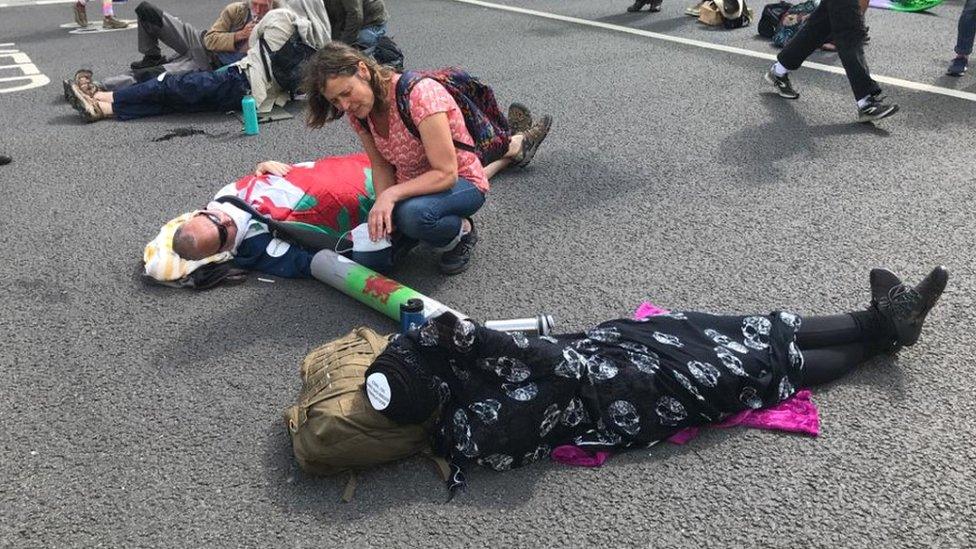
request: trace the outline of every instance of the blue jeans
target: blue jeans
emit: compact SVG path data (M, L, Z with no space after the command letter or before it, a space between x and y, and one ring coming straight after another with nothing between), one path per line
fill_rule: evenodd
M965 4L958 22L958 29L957 42L955 48L955 53L959 55L968 56L972 53L974 44L974 39L976 39L976 0L966 0Z
M402 246L413 246L419 241L434 247L441 248L451 245L460 233L463 217L469 217L479 210L485 201L485 195L469 181L459 178L454 187L450 190L439 193L412 197L399 203L394 207L393 220L397 232L394 236L394 245L384 250L366 253L352 252L352 258L361 264L382 272L392 267L392 259L395 250Z
M241 101L250 87L247 77L235 65L225 70L213 71L199 71L173 75L167 74L162 81L152 79L114 92L112 107L117 119L124 120L174 113L240 110Z
M365 55L372 55L375 47L380 37L385 36L387 28L385 24L362 27L358 34L355 42L362 50Z

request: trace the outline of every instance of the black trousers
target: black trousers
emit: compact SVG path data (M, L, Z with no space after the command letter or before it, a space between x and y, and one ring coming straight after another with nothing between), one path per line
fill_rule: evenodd
M780 64L791 71L798 69L808 57L832 36L856 100L881 92L880 87L870 76L863 50L865 32L863 16L860 11L858 0L821 0L820 4L807 20L795 36L786 44L777 57Z
M803 385L814 386L838 379L866 360L889 349L894 338L893 326L875 310L868 310L845 314L825 316L804 316L796 335L797 344L804 356Z

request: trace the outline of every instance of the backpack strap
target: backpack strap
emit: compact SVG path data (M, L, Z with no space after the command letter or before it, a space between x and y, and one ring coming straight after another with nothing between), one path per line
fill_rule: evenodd
M259 37L259 48L262 65L268 82L273 82L273 79L270 68L270 62L269 58L272 53L263 35Z
M337 238L322 232L305 229L272 219L258 212L246 202L236 196L230 195L215 198L214 202L230 204L250 214L260 222L265 224L274 237L301 245L308 248L312 251L317 251L323 249L335 249L340 245L348 246L350 242L344 238Z
M406 71L401 76L397 83L395 96L396 100L397 110L403 123L410 133L417 139L421 139L419 132L414 123L411 115L409 111L410 95L415 86L422 80L430 77L414 71ZM477 154L477 149L473 146L452 139L455 147L465 151ZM430 78L436 82L436 79Z

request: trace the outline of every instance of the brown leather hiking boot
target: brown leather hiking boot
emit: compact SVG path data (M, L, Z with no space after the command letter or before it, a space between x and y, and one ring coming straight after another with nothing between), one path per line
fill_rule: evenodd
M86 27L90 25L87 19L86 6L80 3L76 3L73 10L74 14L74 19L76 23L79 27Z
M508 121L512 134L523 133L529 130L532 125L532 118L531 111L525 105L515 102L510 105L508 112Z
M548 134L552 123L552 117L548 115L543 115L533 126L523 133L523 140L521 150L518 155L514 158L514 162L517 167L524 168L530 163L536 153L539 146Z
M117 19L112 16L107 16L103 18L103 29L120 29L129 27L128 23L121 21Z

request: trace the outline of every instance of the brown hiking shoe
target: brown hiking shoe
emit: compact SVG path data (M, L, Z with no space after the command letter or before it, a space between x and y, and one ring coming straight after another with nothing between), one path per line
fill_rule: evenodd
M103 29L120 29L129 27L128 23L121 21L117 19L112 16L107 16L103 18Z
M508 121L512 134L523 133L529 130L532 125L532 116L530 110L523 104L515 102L510 105L508 112Z
M77 2L74 6L74 19L76 23L79 27L86 27L90 25L87 19L86 6Z
M552 117L548 115L543 115L533 126L523 133L523 140L521 150L518 155L514 158L514 162L517 167L524 168L530 163L536 153L539 146L548 134L552 123Z

